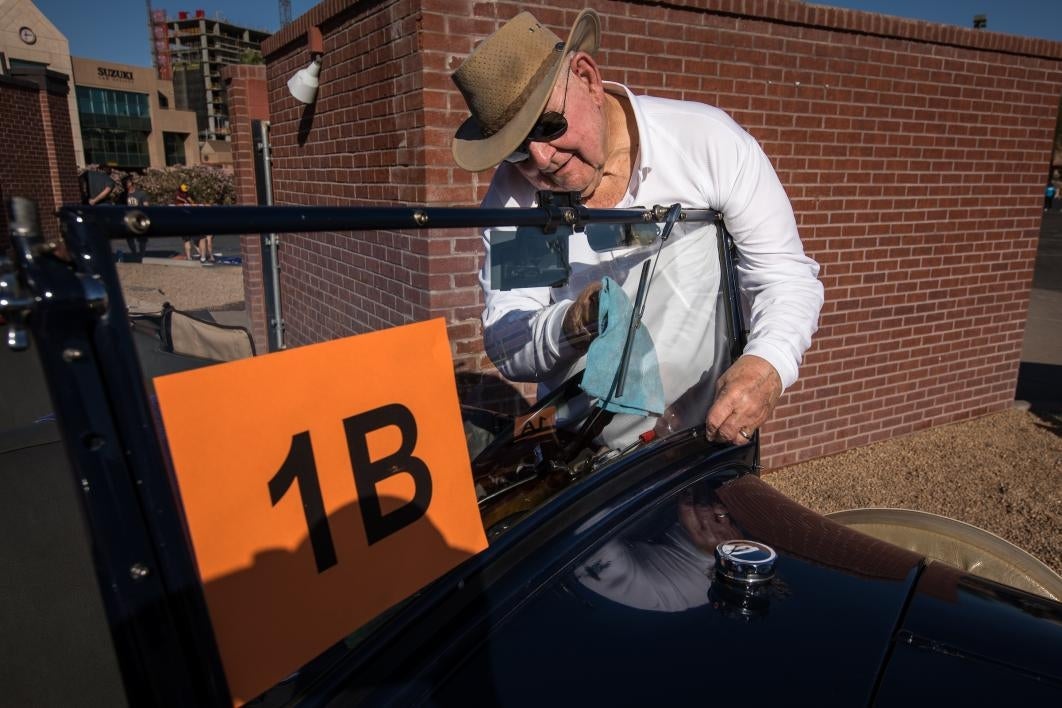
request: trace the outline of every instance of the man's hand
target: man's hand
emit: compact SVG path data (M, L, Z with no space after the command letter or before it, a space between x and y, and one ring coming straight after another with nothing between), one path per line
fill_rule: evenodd
M773 410L782 391L781 379L772 365L762 358L750 355L743 355L726 371L721 375L716 384L716 398L708 413L706 422L709 438L718 441L726 441L736 444L743 444L749 441L756 429L762 425Z
M740 531L735 527L725 506L718 502L709 505L697 504L687 499L680 501L678 508L678 519L694 545L706 554L713 555L718 544L728 540L742 537Z
M585 352L598 332L599 293L601 289L601 281L595 281L584 288L570 306L565 314L562 324L562 330L565 337L572 347L581 352Z

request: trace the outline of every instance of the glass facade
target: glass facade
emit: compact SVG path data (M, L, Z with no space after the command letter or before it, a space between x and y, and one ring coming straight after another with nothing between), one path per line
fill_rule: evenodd
M40 62L11 58L9 61L10 69L14 71L21 68L47 68L49 64Z
M198 137L201 141L210 137L206 91L202 78L200 64L175 64L173 72L173 81L175 100L175 104L179 109L194 111L196 115Z
M184 134L169 132L163 132L163 137L166 166L182 165L186 164L184 142L187 136Z
M148 138L151 128L148 94L93 87L76 86L76 94L86 162L90 164L110 164L118 166L143 168L149 166Z

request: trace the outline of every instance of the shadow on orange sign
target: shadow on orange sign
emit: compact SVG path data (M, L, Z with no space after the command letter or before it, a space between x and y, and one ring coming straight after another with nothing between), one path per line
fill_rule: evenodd
M256 696L388 608L486 547L472 480L444 321L435 320L167 376L155 381L168 442L208 606L231 693L237 706Z

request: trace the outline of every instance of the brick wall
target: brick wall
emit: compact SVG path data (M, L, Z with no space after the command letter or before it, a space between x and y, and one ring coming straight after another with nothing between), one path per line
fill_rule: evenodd
M281 47L276 34L266 46L272 127L274 197L277 204L330 205L410 204L427 202L431 194L425 183L420 55L418 51L418 5L412 1L357 3L323 2L279 35L295 42ZM281 252L281 290L287 342L292 345L393 326L430 317L431 288L425 263L438 249L438 240L427 233L399 233L379 231L322 235L284 235ZM307 26L325 21L324 59L317 102L306 107L288 95L286 80L311 61L303 34Z
M26 69L17 77L0 77L0 173L0 201L5 204L0 215L0 252L6 251L10 245L7 220L6 200L16 195L36 200L43 234L47 240L58 240L59 224L53 213L60 205L80 202L67 95L67 76L41 69Z
M764 462L779 466L1007 407L1013 398L1056 110L1062 90L1062 44L793 2L678 0L667 5L590 1L603 17L604 36L599 61L605 76L645 93L713 103L728 111L762 143L790 193L807 251L821 263L827 299L820 330L797 385L788 391L763 436ZM552 1L545 5L448 0L360 3L333 0L319 5L266 42L267 72L273 117L278 201L305 204L425 203L464 205L479 203L490 174L470 175L453 166L448 142L466 111L448 76L478 40L522 9L529 9L563 37L586 0ZM480 348L480 298L473 275L481 254L475 233L330 235L322 240L294 237L284 253L283 297L291 342L300 343L437 315L446 316L458 365L472 372L490 371ZM318 103L305 110L288 97L283 83L309 59L301 34L312 24L323 28L326 52Z
M232 105L230 121L232 136L232 147L235 175L237 203L243 205L254 205L258 203L256 179L253 165L254 149L251 133L251 120L269 120L269 108L266 87L266 73L264 65L229 65L222 68L221 75L228 101Z
M256 152L252 134L252 120L269 121L269 109L264 65L230 65L222 68L221 74L229 105L231 142L237 205L258 205L257 184L254 163ZM244 235L240 239L246 309L257 351L266 352L269 348L268 317L265 289L261 235Z
M54 205L77 204L81 199L76 167L76 156L73 131L70 120L69 105L64 84L60 82L56 89L41 93L42 111L41 119L47 141L50 179L52 184Z

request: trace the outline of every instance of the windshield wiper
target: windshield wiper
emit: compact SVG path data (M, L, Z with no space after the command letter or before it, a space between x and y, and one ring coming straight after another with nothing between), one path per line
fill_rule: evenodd
M648 288L657 262L664 243L668 239L681 211L680 204L674 203L668 210L663 228L660 236L656 254L643 264L639 284L625 341L616 376L614 399L622 397L624 390L632 347L637 329L641 326L641 322L644 311Z
M614 398L622 396L626 380L633 342L644 312L648 291L663 244L668 238L681 213L681 204L675 203L668 208L656 253L643 264L637 292L628 328L616 374L609 396L595 406L595 410L588 415L574 440L566 449L566 459L572 459L574 453L584 449L588 441L599 434L615 414L605 409L605 405ZM617 451L622 454L641 445L646 441L639 439L623 450ZM598 455L585 460L584 464L592 465L602 457ZM582 466L573 464L573 469Z

